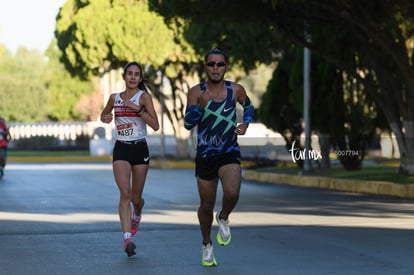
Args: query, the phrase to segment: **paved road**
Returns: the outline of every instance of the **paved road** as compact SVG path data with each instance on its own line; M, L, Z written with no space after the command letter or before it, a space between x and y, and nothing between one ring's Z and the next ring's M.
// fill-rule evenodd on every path
M197 222L196 211L198 200L192 169L165 169L151 168L145 191L146 204L142 224L136 239L138 248L136 256L128 259L122 250L122 240L117 213L118 192L113 182L110 163L92 163L28 164L10 163L7 168L5 177L0 183L0 274L256 274L414 274L414 263L412 253L414 246L414 201L334 192L244 181L239 204L231 218L233 241L228 247L214 246L219 267L207 268L201 266L201 239Z

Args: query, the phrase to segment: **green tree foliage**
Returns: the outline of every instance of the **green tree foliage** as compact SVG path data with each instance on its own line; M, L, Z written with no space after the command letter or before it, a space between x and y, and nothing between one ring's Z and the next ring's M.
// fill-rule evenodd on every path
M377 113L375 104L367 96L366 90L363 85L353 78L349 79L345 77L342 88L336 91L342 100L339 105L341 111L338 115L335 110L332 114L334 118L338 122L338 126L329 129L334 132L332 140L338 153L338 158L346 169L351 170L360 169L364 158L367 145L371 142L375 133Z
M162 17L155 13L148 10L147 1L117 0L113 1L107 0L85 1L68 0L61 9L58 15L55 34L59 49L63 52L61 59L66 68L74 75L85 77L92 75L101 75L111 70L120 68L127 62L135 60L145 65L150 65L158 69L167 61L173 61L185 55L174 41L174 34L165 24Z
M328 148L320 148L327 153L323 155L323 167L329 167L329 162L325 164L324 160L329 160L329 147L332 145L336 152L348 152L339 154L338 157L345 168L350 170L359 169L365 156L366 147L372 140L377 124L377 110L371 99L367 97L364 87L353 78L347 78L343 72L330 65L320 57L313 55L311 65L311 100L310 104L311 112L311 127L322 137L328 135L331 141L327 143ZM279 66L275 72L266 92L259 110L262 121L269 127L281 133L285 140L287 149L291 150L292 146L300 150L305 149L300 147L300 136L304 130L302 126L303 108L303 48L292 47L287 49L279 62ZM302 162L297 162L300 167Z
M71 121L76 120L87 121L97 119L96 113L93 118L90 115L91 110L78 109L78 104L82 101L86 101L88 96L92 94L95 90L93 82L89 80L83 80L76 76L71 76L69 72L64 67L59 60L61 53L57 50L55 41L53 41L46 52L48 56L49 60L47 68L45 70L46 76L44 80L47 86L49 98L49 103L48 120L53 121ZM99 101L99 108L103 105L103 100ZM98 107L95 105L95 113ZM94 105L89 103L91 107Z
M317 34L309 47L328 62L345 72L350 77L356 79L358 83L362 84L364 90L375 103L387 119L390 128L396 136L401 155L400 173L414 174L414 145L412 137L414 136L414 109L409 107L414 98L414 75L412 59L412 47L410 42L413 38L413 17L414 5L412 1L335 1L323 4L319 1L305 1L277 2L278 13L286 16L276 16L274 20L285 35L297 43L305 44L303 37L303 23L307 22L311 33ZM332 47L331 37L336 37L336 45ZM293 15L290 11L295 11L294 18L288 15ZM337 36L338 32L345 35Z
M74 78L67 72L59 61L59 52L56 48L53 42L47 51L47 58L37 50L28 50L24 47L20 47L14 56L6 49L0 55L0 116L4 117L8 122L32 122L88 120L91 116L77 109L82 94L88 96L95 91L91 81L82 81L78 78Z
M299 63L302 59L298 57L299 52L292 49L285 52L282 58L284 62L279 62L277 68L274 72L273 76L268 85L267 91L263 96L261 105L259 109L261 120L268 127L280 133L283 137L286 143L287 150L295 149L302 149L300 140L300 136L303 131L303 127L301 122L302 118L303 103L303 94L300 83L304 82L297 78L303 77L301 74L297 75L291 73L295 63ZM297 163L299 167L303 167L303 161L299 160Z
M387 120L389 127L396 136L401 156L400 173L414 174L414 108L409 107L414 99L413 40L414 3L410 0L384 1L371 0L367 1L351 0L330 1L308 0L281 1L277 0L261 0L253 3L229 1L203 0L186 1L182 0L170 1L150 0L151 6L167 18L182 17L191 22L190 27L218 20L222 23L220 27L205 33L204 37L219 42L233 41L231 51L237 53L236 60L246 59L245 67L254 60L266 62L280 46L276 33L281 33L285 38L298 45L305 45L333 66L343 71L363 85L365 91L381 110ZM240 31L237 35L227 30L237 19L264 27L257 30L261 37L253 33ZM250 37L261 51L250 50L251 44L241 39L237 41L236 35ZM305 28L315 37L310 44L305 39L304 34ZM338 30L346 35L333 44L332 37L337 38ZM202 48L203 41L195 41L196 48ZM214 20L210 16L208 10L214 11ZM251 59L241 54L255 56ZM260 46L267 43L268 47ZM228 11L235 8L234 12Z
M47 116L48 108L48 95L45 84L42 80L44 77L44 70L46 63L42 54L36 50L28 50L23 47L19 47L14 57L7 50L0 58L0 113L7 121L20 122L45 121Z
M161 14L165 19L169 26L175 25L178 17L187 24L182 24L183 36L193 46L197 53L201 55L206 52L214 46L218 46L222 48L230 54L230 63L239 64L247 70L253 69L257 67L258 63L264 63L269 64L273 62L274 58L277 53L277 48L273 45L278 42L280 36L276 29L267 23L261 14L268 14L263 9L267 8L259 0L253 3L248 1L195 0L191 1L180 0L174 1L149 0L151 9Z

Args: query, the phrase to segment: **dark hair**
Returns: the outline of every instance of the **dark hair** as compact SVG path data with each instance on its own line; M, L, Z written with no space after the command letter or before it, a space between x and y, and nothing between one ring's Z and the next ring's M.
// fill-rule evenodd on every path
M128 69L130 67L134 65L138 67L140 69L142 80L139 82L138 87L140 89L149 92L148 90L154 92L155 90L154 84L149 80L143 77L143 68L138 62L134 61L128 63L124 66L122 76L125 77L126 72Z
M124 77L128 68L134 65L138 67L139 67L139 68L142 74L143 70L142 67L138 62L134 61L128 63L124 66L122 76Z
M222 49L218 47L215 47L215 48L206 53L204 57L204 61L206 62L208 58L209 55L212 54L220 54L224 56L226 62L228 61L228 57Z

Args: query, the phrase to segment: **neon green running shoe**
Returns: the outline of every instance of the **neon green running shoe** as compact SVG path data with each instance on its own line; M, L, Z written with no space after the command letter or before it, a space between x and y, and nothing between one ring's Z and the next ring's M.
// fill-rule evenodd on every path
M209 267L213 266L217 266L217 262L214 256L213 249L213 247L211 243L204 245L203 243L202 248L202 266Z
M231 241L231 235L229 223L229 220L224 220L219 217L220 215L218 211L216 215L216 220L218 224L218 232L216 236L216 239L219 245L225 246L228 245Z

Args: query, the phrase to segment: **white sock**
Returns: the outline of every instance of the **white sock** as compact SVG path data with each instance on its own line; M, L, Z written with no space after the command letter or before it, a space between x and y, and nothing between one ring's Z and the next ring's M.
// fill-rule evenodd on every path
M138 215L134 214L133 216L134 220L138 220L140 217L140 215Z
M130 232L127 232L123 233L123 236L124 240L125 240L132 237L131 233Z

